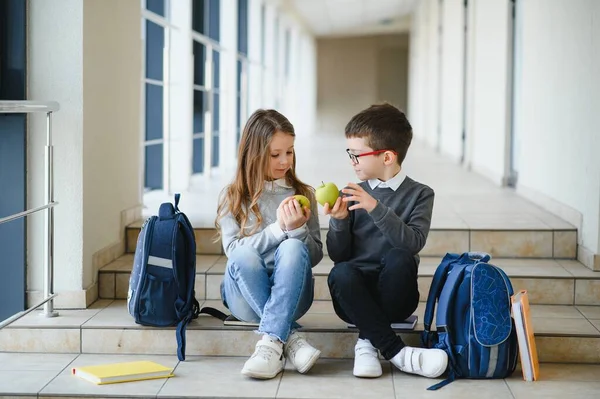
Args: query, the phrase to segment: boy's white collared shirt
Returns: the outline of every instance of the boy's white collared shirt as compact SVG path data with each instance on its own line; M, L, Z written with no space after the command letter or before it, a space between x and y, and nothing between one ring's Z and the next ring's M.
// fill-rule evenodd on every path
M401 170L396 175L387 181L382 181L378 179L369 179L368 182L370 186L373 190L377 187L386 188L390 188L394 191L396 191L406 178L406 174Z

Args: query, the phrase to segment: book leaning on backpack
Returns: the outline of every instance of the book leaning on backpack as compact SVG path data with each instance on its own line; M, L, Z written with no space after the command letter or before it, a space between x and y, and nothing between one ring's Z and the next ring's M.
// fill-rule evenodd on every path
M510 280L501 269L488 263L490 255L485 253L470 252L461 254L446 254L434 275L428 297L424 319L424 330L421 337L423 347L443 349L448 355L449 363L448 378L443 381L428 388L428 390L436 390L459 378L484 379L506 378L512 374L516 367L518 351L517 339L513 320L511 316L511 298L513 290ZM438 304L436 319L436 331L431 330L436 303Z
M186 329L188 324L199 315L199 304L195 297L196 249L194 231L187 217L178 208L180 194L175 194L175 204L164 203L160 206L158 216L153 216L146 220L139 233L129 285L127 303L129 312L137 324L146 326L163 327L176 326L177 352L179 360L185 360L186 338Z

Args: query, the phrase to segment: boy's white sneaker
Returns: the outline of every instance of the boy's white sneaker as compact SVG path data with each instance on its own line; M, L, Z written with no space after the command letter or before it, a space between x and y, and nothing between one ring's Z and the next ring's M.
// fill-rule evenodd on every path
M355 377L372 378L376 378L382 376L382 369L377 350L371 343L369 340L359 338L355 346L355 355L353 373Z
M283 347L282 343L272 338L267 335L263 335L262 339L256 343L255 350L251 357L246 361L241 372L242 374L253 378L262 379L269 379L274 377L283 370L284 366Z
M408 373L416 374L430 378L435 378L444 373L447 367L448 359L446 352L440 349L427 349L405 346L398 354L391 359L392 364L402 371Z
M300 373L305 373L309 371L321 355L321 351L313 347L299 334L295 332L292 332L289 337L287 342L284 346L284 350L285 356Z

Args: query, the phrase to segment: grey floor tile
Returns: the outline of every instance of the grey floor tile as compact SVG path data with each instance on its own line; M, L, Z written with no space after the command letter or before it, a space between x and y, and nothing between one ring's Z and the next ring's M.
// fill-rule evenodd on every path
M79 355L75 354L58 354L36 353L0 353L0 371L57 371L61 371L71 363Z
M320 359L307 374L300 374L287 364L276 398L305 398L309 399L318 398L394 398L392 376L390 366L386 361L383 365L384 373L382 377L374 379L363 379L357 378L352 375L353 360Z
M436 391L428 391L427 388L443 380L442 378L436 379L430 379L415 375L407 374L395 369L393 371L394 385L397 399L405 398L418 399L425 398L448 399L452 398L469 399L512 399L513 397L505 381L501 379L499 380L473 380L463 379L457 380Z
M588 364L571 364L549 363L540 363L540 381L560 381L583 382L600 382L600 365ZM506 381L522 381L522 373L518 370Z
M4 371L0 372L0 395L37 395L37 393L60 373L60 370L48 371L50 370L34 371L20 370L18 371Z
M563 381L548 381L542 380L534 382L529 382L513 380L507 380L508 385L515 399L544 398L555 399L572 398L598 398L600 391L600 382L585 382Z
M225 398L229 397L242 398L275 398L278 386L280 382L281 374L273 379L269 380L255 380L242 375L241 370L247 358L243 357L201 357L191 356L184 362L180 362L175 371L175 377L168 380L158 394L158 398L181 397L216 397Z

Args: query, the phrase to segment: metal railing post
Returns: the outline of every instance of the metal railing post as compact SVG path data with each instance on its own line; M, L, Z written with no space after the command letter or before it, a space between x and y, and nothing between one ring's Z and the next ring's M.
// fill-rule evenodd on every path
M53 294L54 284L54 208L50 207L45 210L45 236L44 259L44 298L47 298ZM47 129L45 153L45 202L49 204L54 202L54 181L53 158L52 131L52 112L47 112ZM59 313L53 310L53 298L44 304L43 314L47 317L57 317Z
M54 311L53 299L56 295L54 291L54 208L58 203L54 201L54 175L52 133L52 113L59 110L60 106L57 102L15 101L0 101L0 114L6 113L11 114L45 112L47 125L45 155L45 205L30 209L0 218L0 224L7 223L27 216L40 211L45 211L44 248L44 299L35 305L12 316L5 320L0 322L0 329L9 325L43 305L44 309L42 315L49 317L58 317L58 312Z

